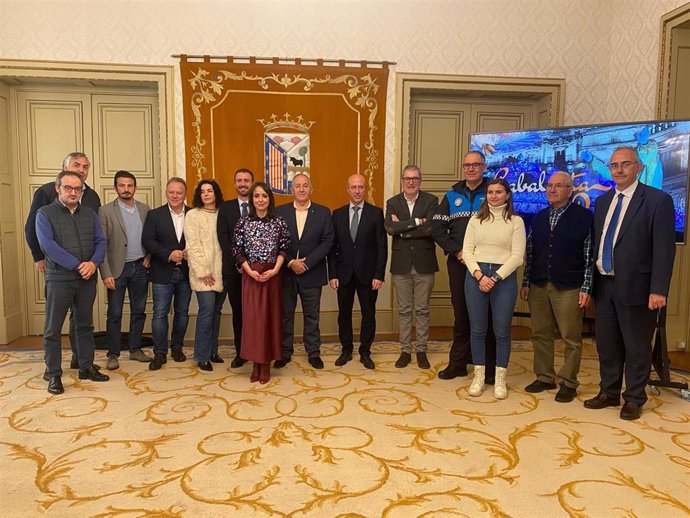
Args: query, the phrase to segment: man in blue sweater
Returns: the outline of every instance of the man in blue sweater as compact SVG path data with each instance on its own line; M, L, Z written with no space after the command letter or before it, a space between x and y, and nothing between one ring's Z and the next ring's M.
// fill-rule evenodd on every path
M71 307L74 318L75 338L80 379L89 379L93 381L108 381L109 377L100 373L93 363L95 350L93 332L92 310L96 294L97 268L103 261L106 250L106 242L99 219L94 211L81 205L80 201L84 187L84 182L78 173L63 171L58 176L55 183L57 197L53 203L41 207L36 214L36 235L45 257L45 274L46 314L44 336L46 371L45 377L48 382L48 393L61 394L64 390L61 379L61 329L68 311Z

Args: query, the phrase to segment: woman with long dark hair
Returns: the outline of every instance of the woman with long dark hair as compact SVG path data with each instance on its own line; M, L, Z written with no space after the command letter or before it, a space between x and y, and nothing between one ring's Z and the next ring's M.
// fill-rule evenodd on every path
M222 251L216 234L218 210L223 201L223 196L219 185L212 178L199 181L194 193L193 208L185 215L184 232L187 248L187 255L191 287L196 293L198 305L194 349L194 358L201 370L213 371L211 362L222 363L223 361L218 354L218 339L221 315L225 294L222 278Z
M282 359L281 284L280 271L290 244L290 234L285 219L276 215L274 198L269 186L262 182L255 182L249 192L249 216L240 219L235 228L234 233L235 246L234 251L236 262L242 269L242 293L243 325L241 357L254 363L250 381L258 381L263 384L270 380L270 361Z
M469 222L463 244L463 259L468 267L465 282L465 292L470 322L470 338L474 368L474 379L469 389L469 394L476 397L483 393L485 378L485 340L488 323L489 305L493 316L492 326L496 339L497 356L494 395L498 400L507 398L506 374L511 348L511 323L518 290L516 275L516 270L523 262L526 243L525 227L522 218L515 214L510 186L504 178L490 180L487 185L487 195L476 215Z

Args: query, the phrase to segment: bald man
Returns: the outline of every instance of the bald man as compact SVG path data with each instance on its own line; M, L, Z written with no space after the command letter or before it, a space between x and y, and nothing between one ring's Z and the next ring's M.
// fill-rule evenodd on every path
M329 258L329 284L337 293L339 313L338 317L339 337L342 347L342 352L335 365L344 365L352 359L353 345L352 310L356 292L362 313L359 353L361 363L368 369L374 369L375 365L370 355L376 329L375 310L377 295L384 281L387 258L387 240L382 209L374 206L364 201L366 192L366 178L359 174L354 174L347 179L347 190L350 200L348 204L335 210L332 217L334 232L334 245Z
M591 297L593 264L592 255L592 212L572 201L573 185L571 175L559 170L548 179L546 194L550 206L537 213L532 221L527 243L525 272L520 296L530 304L535 380L524 389L528 392L536 393L560 387L555 397L556 401L566 403L574 399L579 382L577 378L581 361L583 312ZM554 333L556 325L565 344L563 364L557 375L554 369Z

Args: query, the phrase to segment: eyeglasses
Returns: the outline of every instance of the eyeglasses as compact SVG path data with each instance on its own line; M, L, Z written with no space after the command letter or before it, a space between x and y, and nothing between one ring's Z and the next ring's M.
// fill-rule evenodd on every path
M83 190L83 187L79 186L80 187L74 187L66 185L62 185L61 187L68 193L72 193L73 192L77 194L81 194Z
M463 163L462 166L465 169L479 169L485 165L484 163Z
M406 182L411 182L413 183L421 180L421 177L402 177L402 180Z
M610 170L625 169L631 167L631 166L640 163L636 161L622 161L624 162L616 163L609 163L608 165L608 169Z
M572 187L568 184L558 183L554 183L556 184L547 184L547 189L556 189L568 188Z

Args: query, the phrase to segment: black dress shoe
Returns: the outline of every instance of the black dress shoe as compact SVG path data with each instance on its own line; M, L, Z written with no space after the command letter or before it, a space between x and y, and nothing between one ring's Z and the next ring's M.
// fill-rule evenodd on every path
M213 371L213 368L211 362L198 362L198 366L200 370L207 371Z
M444 369L438 372L438 379L449 380L453 379L457 377L463 377L468 375L467 366L465 365L461 366L450 364Z
M231 364L231 368L239 368L243 366L246 362L247 361L243 359L238 355L232 360Z
M364 366L365 368L370 369L374 369L375 365L373 361L369 355L365 355L360 357L360 361Z
M417 364L420 369L428 369L430 368L430 364L428 360L427 356L425 352L417 352L416 354Z
M86 369L80 369L78 375L79 379L88 379L92 381L101 382L109 381L110 377L99 372L95 365L93 365Z
M601 392L593 398L589 399L584 402L584 407L590 409L600 409L611 406L620 406L620 399L618 396L614 396Z
M217 354L212 354L210 358L210 361L214 363L224 363L224 360Z
M159 370L163 365L167 363L167 358L165 354L159 353L155 353L153 360L149 364L149 370Z
M401 352L401 353L395 364L396 369L397 368L405 368L411 361L411 353Z
M182 347L175 347L171 348L171 355L174 361L177 362L182 362L186 361L187 358L182 349Z
M626 401L623 406L620 412L620 418L626 420L635 420L641 416L642 408L643 407L629 401Z
M569 387L562 383L561 382L560 388L555 397L555 401L564 403L571 402L575 397L577 392L575 388Z
M525 391L529 393L538 393L542 392L546 390L551 390L557 388L556 384L552 383L548 383L537 379L525 387Z
M346 364L350 361L352 360L352 353L350 352L344 352L336 359L335 364L337 366L342 366Z
M64 388L60 376L55 376L49 378L48 388L47 389L49 393L54 394L60 394L64 393Z
M308 357L308 361L311 366L316 369L322 369L324 368L324 364L320 356L318 356Z
M284 368L287 364L291 362L291 358L287 358L280 359L275 361L273 367L276 369Z
M44 372L43 376L43 380L46 381L50 381L50 376L48 374L47 368Z
M70 368L73 369L79 369L79 365L78 360L77 358L73 356L70 361ZM93 366L96 370L100 370L101 368L100 366L94 363Z

